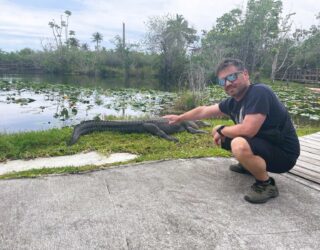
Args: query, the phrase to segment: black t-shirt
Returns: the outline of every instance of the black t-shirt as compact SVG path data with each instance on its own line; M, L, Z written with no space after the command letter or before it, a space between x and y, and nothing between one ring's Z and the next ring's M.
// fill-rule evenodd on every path
M256 84L251 84L244 97L239 101L237 101L231 97L223 100L219 105L220 111L230 116L234 123L238 124L242 123L246 114L263 114L267 117L259 130L265 130L280 127L284 132L284 143L278 146L284 151L295 156L299 156L300 152L300 148L298 138L291 119L284 105L280 101L273 91L265 84L258 83Z

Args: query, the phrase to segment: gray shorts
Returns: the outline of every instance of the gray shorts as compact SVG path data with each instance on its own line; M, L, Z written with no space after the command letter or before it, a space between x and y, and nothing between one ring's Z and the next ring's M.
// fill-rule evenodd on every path
M277 173L282 173L287 172L294 167L295 163L296 163L297 157L289 154L284 151L279 147L263 139L256 137L250 138L244 137L242 138L246 139L252 150L253 154L259 156L265 160L268 172ZM228 138L225 138L225 142L221 144L222 148L231 151L231 143L232 139Z

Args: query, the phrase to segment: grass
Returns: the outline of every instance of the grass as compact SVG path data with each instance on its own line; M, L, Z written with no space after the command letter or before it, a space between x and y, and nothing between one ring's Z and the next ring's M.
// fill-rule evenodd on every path
M191 134L187 132L178 133L173 136L179 139L179 143L175 143L147 134L123 134L112 132L103 132L82 136L78 142L70 147L66 145L71 136L72 128L54 129L44 131L20 133L16 134L4 134L0 136L0 161L19 159L31 159L39 157L70 155L82 152L97 151L103 154L109 154L119 152L126 152L139 155L139 157L131 161L131 163L158 160L164 160L182 158L215 157L230 157L231 153L213 145L210 128L204 128L209 134ZM102 167L92 166L52 168L36 169L2 175L0 179L34 177L51 174L77 173L95 170ZM307 126L303 127L299 127L297 131L299 136L302 136L320 131L320 127L314 127ZM209 120L212 126L219 124L233 124L228 120ZM121 163L116 163L103 166L105 167L117 165Z
M304 136L306 135L315 133L320 131L320 127L316 127L304 126L299 127L301 128L297 128L297 133L300 138L300 136Z

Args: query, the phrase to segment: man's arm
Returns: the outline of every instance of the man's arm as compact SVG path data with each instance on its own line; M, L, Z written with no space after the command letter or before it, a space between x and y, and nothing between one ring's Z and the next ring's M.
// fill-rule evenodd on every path
M187 120L197 120L214 117L225 115L220 111L218 103L213 105L207 106L200 106L196 108L184 113L180 115L167 115L163 117L167 119L169 120L169 124L172 124Z
M247 115L246 115L242 123L236 125L224 127L221 131L222 134L227 137L232 138L239 136L246 136L250 138L254 137L257 134L266 118L266 115L262 114L249 114Z

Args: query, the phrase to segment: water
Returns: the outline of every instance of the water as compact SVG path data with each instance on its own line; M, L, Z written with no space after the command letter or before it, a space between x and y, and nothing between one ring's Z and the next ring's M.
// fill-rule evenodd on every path
M165 105L171 103L175 97L173 93L160 91L156 79L123 81L122 79L114 79L91 78L87 76L64 76L42 75L5 75L0 78L0 80L5 80L12 84L6 86L13 86L17 80L24 83L22 87L6 89L0 90L0 133L10 133L50 129L51 128L59 128L77 124L84 120L90 120L97 117L102 118L112 116L124 118L128 117L159 116ZM43 83L50 83L54 87L35 89L29 87L36 82L39 86ZM56 84L63 84L63 88ZM150 85L153 90L142 90L145 89L150 89ZM119 90L111 90L115 88Z
M89 120L98 117L104 119L109 116L125 118L152 116L160 116L166 113L166 109L172 105L178 94L170 92L161 91L161 87L156 79L130 79L126 81L120 78L110 78L108 79L95 77L81 76L41 75L0 75L0 87L2 79L13 83L17 80L26 83L18 89L0 89L0 133L11 133L38 130L44 130L52 128L59 128L77 124L84 120ZM303 113L311 112L314 117L319 118L319 107L318 96L307 101L300 98L301 94L297 93L291 94L290 97L297 97L292 107L288 106L289 111L295 112L303 110ZM299 126L308 125L319 126L320 120L300 115L294 115L294 122ZM39 86L48 83L53 84L46 89L39 89L37 92L29 87L35 84ZM217 95L212 100L219 100L223 98L224 94L215 89L209 95ZM307 103L316 103L311 108L299 107L297 105L304 105ZM24 102L29 98L35 100L32 102ZM111 89L125 89L117 91ZM148 89L151 91L143 91L143 89ZM284 100L288 99L286 94ZM64 88L58 85L63 84ZM55 90L52 86L57 86Z
M25 82L38 83L61 84L67 84L67 85L84 87L95 88L100 87L105 89L116 88L135 88L139 89L144 88L159 90L164 90L159 83L158 79L152 78L130 78L126 80L123 78L118 77L116 78L106 78L96 77L84 75L67 75L45 74L0 74L0 80L20 80Z

